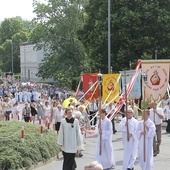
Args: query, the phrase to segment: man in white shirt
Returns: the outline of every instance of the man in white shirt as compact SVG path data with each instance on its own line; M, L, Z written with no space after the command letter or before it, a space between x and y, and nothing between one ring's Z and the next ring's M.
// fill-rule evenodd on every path
M109 113L108 117L110 117L114 111L115 109L115 104L112 102L110 102L110 103L106 105L106 111L108 115ZM112 121L113 130L113 134L115 134L117 131L115 127L115 125L114 118L110 121Z
M98 111L98 107L96 102L93 98L89 105L90 119L90 124L95 126L97 122L97 118L96 113ZM94 124L92 121L94 118Z
M162 129L162 119L164 118L163 109L158 107L156 107L156 103L152 101L153 102L149 103L150 110L150 114L149 118L154 122L156 129L156 136L154 138L153 144L153 148L154 156L158 156L156 155L159 154L160 150L161 139L162 135L161 137Z

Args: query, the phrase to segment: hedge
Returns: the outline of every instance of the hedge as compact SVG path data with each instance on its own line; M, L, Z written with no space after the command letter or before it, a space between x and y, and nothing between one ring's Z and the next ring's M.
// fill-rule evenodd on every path
M10 170L25 169L29 169L32 165L36 165L39 162L44 162L55 156L59 153L60 149L56 142L57 140L57 136L55 132L54 131L45 129L43 135L40 134L40 126L29 123L14 121L1 121L0 124L0 170ZM22 142L21 137L21 127L24 126L24 131L25 135L24 138L24 142Z

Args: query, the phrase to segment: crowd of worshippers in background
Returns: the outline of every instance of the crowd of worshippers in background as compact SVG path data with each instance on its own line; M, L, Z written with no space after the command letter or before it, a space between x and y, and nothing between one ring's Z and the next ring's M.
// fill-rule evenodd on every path
M50 122L50 124L57 133L59 129L59 125L54 125L58 122L61 122L61 120L64 116L65 109L62 105L65 98L60 98L58 95L50 96L50 93L45 92L45 89L39 90L34 89L33 91L26 91L20 92L16 91L13 96L10 92L3 97L0 93L0 120L7 120L7 121L11 119L16 120L30 122L34 123L40 119L42 119L46 125L46 122ZM79 112L79 117L80 123L83 119L84 124L86 124L85 128L86 127L94 129L96 127L98 118L99 117L98 112L98 100L94 99L90 101L83 99L81 101L75 102L70 102L68 107L72 109L74 118L78 110ZM132 108L134 112L133 117L138 120L139 116L139 100L130 100L126 102L128 103L124 103L117 115L115 115L112 119L113 133L114 135L117 131L115 127L115 118L118 123L120 114L123 119L126 113L126 104ZM163 121L167 122L166 132L170 134L170 116L169 114L170 100L166 94L163 99L156 105L163 109L164 116ZM106 110L108 118L113 114L118 103L114 101L110 102L106 101L105 103L102 103L102 108ZM21 103L25 105L25 107L21 109L19 106Z

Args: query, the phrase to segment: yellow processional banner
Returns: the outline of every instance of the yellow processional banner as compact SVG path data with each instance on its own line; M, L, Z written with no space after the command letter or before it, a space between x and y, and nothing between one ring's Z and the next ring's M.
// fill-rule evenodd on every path
M152 101L152 100L156 101L160 101L164 96L166 92L168 86L169 80L170 64L170 60L143 60L141 61L142 65L142 75L146 75L147 77L147 81L143 82L145 81L142 80L143 93L145 87L145 96L148 101Z
M119 91L120 87L119 84L120 74L104 74L102 78L102 101L108 102L113 101L114 103L114 101L118 102L119 100Z

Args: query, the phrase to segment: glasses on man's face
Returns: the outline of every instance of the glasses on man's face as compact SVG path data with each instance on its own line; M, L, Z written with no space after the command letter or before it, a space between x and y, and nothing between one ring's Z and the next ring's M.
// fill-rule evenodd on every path
M130 114L131 113L133 112L126 112Z

